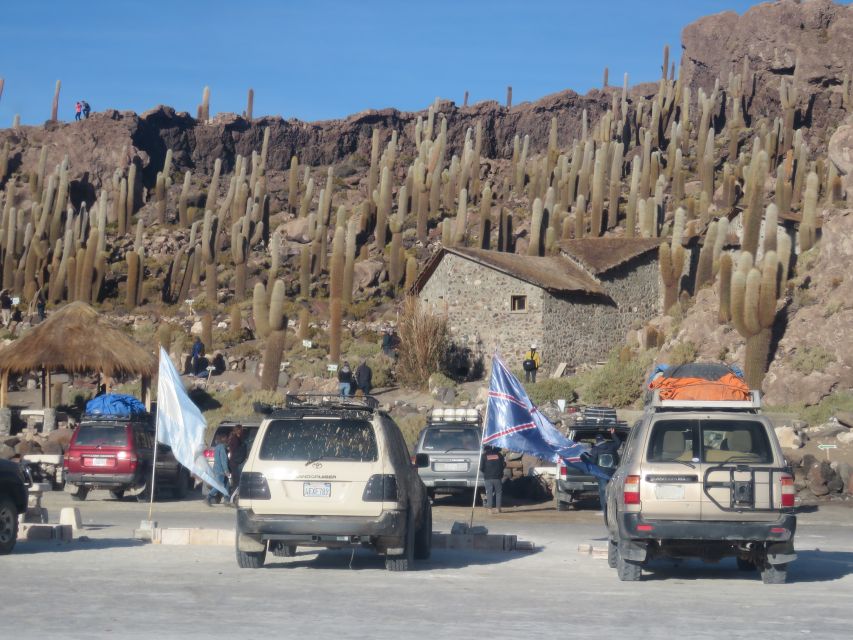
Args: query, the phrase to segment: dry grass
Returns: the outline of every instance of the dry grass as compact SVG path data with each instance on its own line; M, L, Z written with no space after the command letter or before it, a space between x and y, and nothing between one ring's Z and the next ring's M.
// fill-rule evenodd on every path
M426 389L430 375L440 370L441 363L446 351L448 331L446 318L431 315L421 308L418 298L414 296L407 296L398 329L399 336L401 340L397 370L397 378L406 385Z

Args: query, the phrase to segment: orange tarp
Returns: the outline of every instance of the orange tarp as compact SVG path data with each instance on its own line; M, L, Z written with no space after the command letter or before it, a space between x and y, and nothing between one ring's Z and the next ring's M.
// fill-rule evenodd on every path
M674 378L660 377L653 380L649 385L650 390L660 389L659 396L661 400L703 400L726 401L745 401L750 399L749 388L741 378L729 372L716 381L699 378Z

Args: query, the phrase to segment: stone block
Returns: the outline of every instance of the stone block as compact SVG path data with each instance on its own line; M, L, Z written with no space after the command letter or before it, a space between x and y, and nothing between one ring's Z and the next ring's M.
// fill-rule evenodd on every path
M73 539L73 534L70 526L64 525L38 524L22 524L19 529L19 537L21 540L34 541L44 541L53 540L69 542Z
M165 528L156 530L154 542L165 545L188 545L190 542L190 529L186 528Z
M220 546L228 546L233 547L236 543L236 531L227 529L218 529L218 537L217 544Z
M189 544L194 545L214 546L218 545L219 533L218 529L189 529Z
M72 507L61 508L60 515L60 524L71 526L73 531L76 532L82 528L82 521L79 508Z

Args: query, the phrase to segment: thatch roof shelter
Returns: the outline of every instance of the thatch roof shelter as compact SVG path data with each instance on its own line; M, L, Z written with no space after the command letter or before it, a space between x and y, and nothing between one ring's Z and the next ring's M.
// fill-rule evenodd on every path
M2 377L2 387L0 391L0 406L5 406L8 377L10 373L19 374L41 370L43 378L48 378L51 371L64 371L70 373L97 373L110 378L127 375L140 375L143 379L143 395L157 369L157 361L154 355L143 348L127 335L115 327L93 308L82 302L74 302L58 310L42 323L34 327L14 342L0 349L0 373ZM43 383L43 400L50 402L44 395L49 389L49 381L45 379Z

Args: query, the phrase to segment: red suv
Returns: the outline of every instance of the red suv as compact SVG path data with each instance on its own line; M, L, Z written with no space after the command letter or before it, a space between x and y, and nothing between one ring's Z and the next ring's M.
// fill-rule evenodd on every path
M150 416L119 418L112 416L84 416L74 433L64 459L66 484L78 487L72 497L77 500L84 500L91 489L107 489L115 499L121 499L127 491L144 487L150 478L154 452L155 434L153 421ZM189 471L177 462L168 446L159 444L157 454L157 491L166 486L172 490L177 498L185 498L194 483Z

